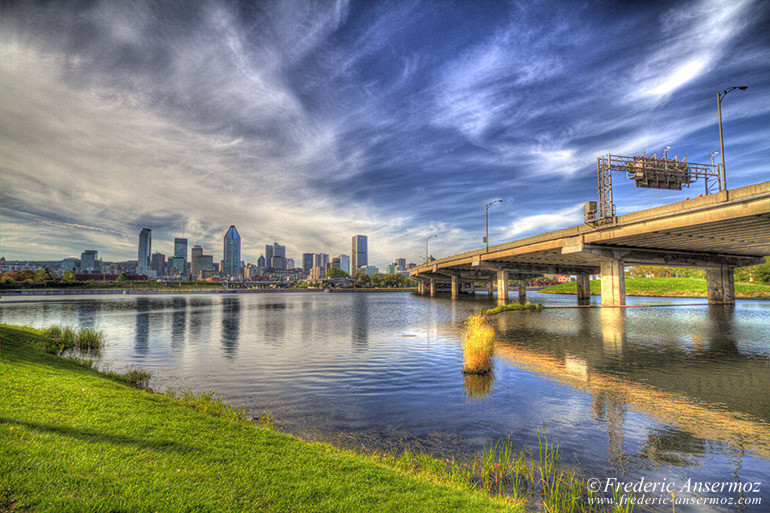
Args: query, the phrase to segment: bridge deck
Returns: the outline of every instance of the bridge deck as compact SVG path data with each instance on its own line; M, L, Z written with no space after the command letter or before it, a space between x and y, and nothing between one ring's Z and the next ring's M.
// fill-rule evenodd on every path
M770 254L770 181L703 197L699 197L614 218L612 223L601 226L581 225L464 253L436 260L413 269L409 275L421 280L451 281L456 294L456 281L499 280L499 290L504 276L498 273L507 273L503 292L507 295L507 280L509 276L520 278L548 273L585 275L602 273L603 280L611 273L609 264L615 261L615 304L623 304L622 266L640 264L699 267L710 269L707 276L719 291L716 295L732 294L732 268L763 262L762 257Z

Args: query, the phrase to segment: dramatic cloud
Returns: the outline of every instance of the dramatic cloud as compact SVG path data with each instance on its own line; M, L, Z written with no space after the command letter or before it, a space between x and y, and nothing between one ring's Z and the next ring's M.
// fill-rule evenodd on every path
M153 227L153 250L170 253L173 238L183 233L220 259L225 230L234 223L243 237L243 258L254 263L266 244L278 240L297 261L302 252L350 253L350 237L361 232L370 238L370 260L381 267L399 256L418 263L424 255L425 239L434 233L429 252L441 256L480 247L484 226L484 203L499 198L505 201L491 211L490 236L501 241L581 223L582 203L596 198L596 156L663 151L704 163L718 147L715 92L733 85L749 85L749 91L732 93L723 103L729 186L736 187L768 179L766 166L770 152L770 16L766 3L700 1L659 4L503 2L400 2L390 5L367 2L101 2L18 3L3 8L0 45L0 247L8 259L58 259L96 248L107 261L135 258L139 229ZM679 199L688 193L637 190L618 179L615 195L619 213Z

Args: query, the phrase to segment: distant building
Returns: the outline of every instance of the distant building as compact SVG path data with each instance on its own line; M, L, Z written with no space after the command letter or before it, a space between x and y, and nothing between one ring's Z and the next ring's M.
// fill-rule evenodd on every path
M318 266L314 266L311 270L309 274L310 279L314 280L318 280L322 279L325 275L325 269Z
M77 258L66 258L62 260L60 265L60 269L62 273L68 271L77 269ZM6 264L5 263L4 257L1 264L2 265Z
M95 250L84 250L81 255L80 272L84 274L87 273L93 273L97 271L98 252Z
M330 267L336 269L340 269L340 265L341 263L339 257L333 257L331 261Z
M197 260L198 260L198 277L203 278L204 274L209 273L209 277L215 270L215 267L212 255L200 255Z
M386 274L395 274L396 272L397 266L393 263L386 266Z
M166 258L164 254L160 253L153 253L151 256L151 265L150 263L151 270L155 271L157 275L162 276L166 274Z
M172 275L180 276L185 274L186 263L184 258L180 256L175 256L170 259L170 270Z
M314 254L313 267L319 267L325 271L328 266L330 262L328 254L324 253L317 253L319 254Z
M244 269L244 277L249 280L252 280L256 278L261 274L259 268L252 264L247 264Z
M406 270L410 270L416 268L417 266L417 264L413 263L408 263L406 269Z
M174 238L174 258L180 258L184 261L182 265L177 265L174 269L179 271L180 274L184 274L185 272L187 261L187 250L188 240L185 238ZM173 269L173 262L172 267Z
M349 255L341 254L334 257L339 260L339 269L349 274L351 270L350 259Z
M378 267L374 266L364 266L363 268L363 272L368 275L372 276L379 273L379 271Z
M295 268L295 264L293 258L287 258L286 261L286 269L288 270L292 270Z
M396 264L396 266L397 270L402 271L406 270L406 259L404 258L397 258L394 263Z
M281 246L276 241L273 245L273 257L281 257L286 258L285 246Z
M265 255L266 265L269 266L271 262L274 255L273 253L274 247L274 246L269 244L265 246Z
M262 255L260 255L258 259L257 266L262 269L266 268L266 260L264 256Z
M140 231L138 249L138 260L136 273L140 275L147 275L151 268L151 264L150 260L151 256L151 229L145 228Z
M235 227L231 225L224 237L224 253L222 274L226 276L231 276L235 277L241 275L240 269L241 255L241 239Z
M287 262L285 257L278 255L274 255L271 260L270 264L270 268L278 270L287 270Z
M366 235L353 235L352 240L351 265L351 269L357 270L368 265L368 240Z
M302 253L302 268L305 275L309 275L314 263L314 253Z
M194 277L198 277L200 272L199 259L203 254L203 248L199 245L194 245L191 251L191 275Z

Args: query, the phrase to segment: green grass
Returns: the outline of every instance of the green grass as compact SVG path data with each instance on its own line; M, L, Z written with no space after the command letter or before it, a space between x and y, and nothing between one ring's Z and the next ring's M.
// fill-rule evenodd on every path
M484 316L478 315L473 315L467 320L462 345L464 361L463 368L463 372L474 373L481 373L488 372L491 367L491 361L494 351L494 343L495 333L494 329L489 325Z
M487 310L484 315L494 315L502 312L511 311L536 310L542 310L544 306L540 303L535 304L528 301L524 303L515 302L505 305L501 305Z
M0 325L0 511L348 511L363 510L386 511L472 511L523 510L520 506L495 499L440 476L436 469L418 469L388 455L361 455L318 443L308 443L248 421L243 410L233 409L208 394L203 396L156 394L130 387L122 375L105 375L93 369L91 363L69 360L43 352L48 340L34 330ZM270 416L262 415L262 423L270 424ZM423 457L425 467L433 465Z
M648 278L630 279L626 278L625 283L626 295L634 296L685 297L707 297L706 279L692 278ZM735 283L736 298L770 299L770 285L754 283ZM576 282L569 282L548 287L538 292L546 293L576 294ZM592 280L590 284L592 294L601 294L601 284L599 280Z

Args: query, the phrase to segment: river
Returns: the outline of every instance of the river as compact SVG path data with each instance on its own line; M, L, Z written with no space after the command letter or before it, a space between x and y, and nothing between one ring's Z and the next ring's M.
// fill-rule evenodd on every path
M603 489L611 478L628 484L663 483L680 498L711 499L712 505L677 505L676 511L766 511L770 499L770 301L739 301L735 308L710 307L701 299L628 298L627 309L574 308L574 296L529 294L529 299L550 306L542 311L509 312L492 317L499 334L493 376L483 378L462 376L461 323L471 314L495 305L482 294L457 300L424 297L406 293L350 293L284 292L252 294L75 296L38 298L5 298L0 301L0 322L40 327L56 323L104 330L109 341L99 361L117 371L132 367L151 371L153 389L213 391L235 405L246 405L252 416L267 410L282 430L347 446L391 448L407 445L442 456L468 456L505 435L530 448L537 448L538 431L559 443L564 462L599 480ZM703 483L727 483L721 492L703 492ZM741 497L763 504L738 506ZM671 506L653 505L652 510L671 511ZM744 488L743 494L728 491L730 486ZM648 497L671 496L657 491Z

